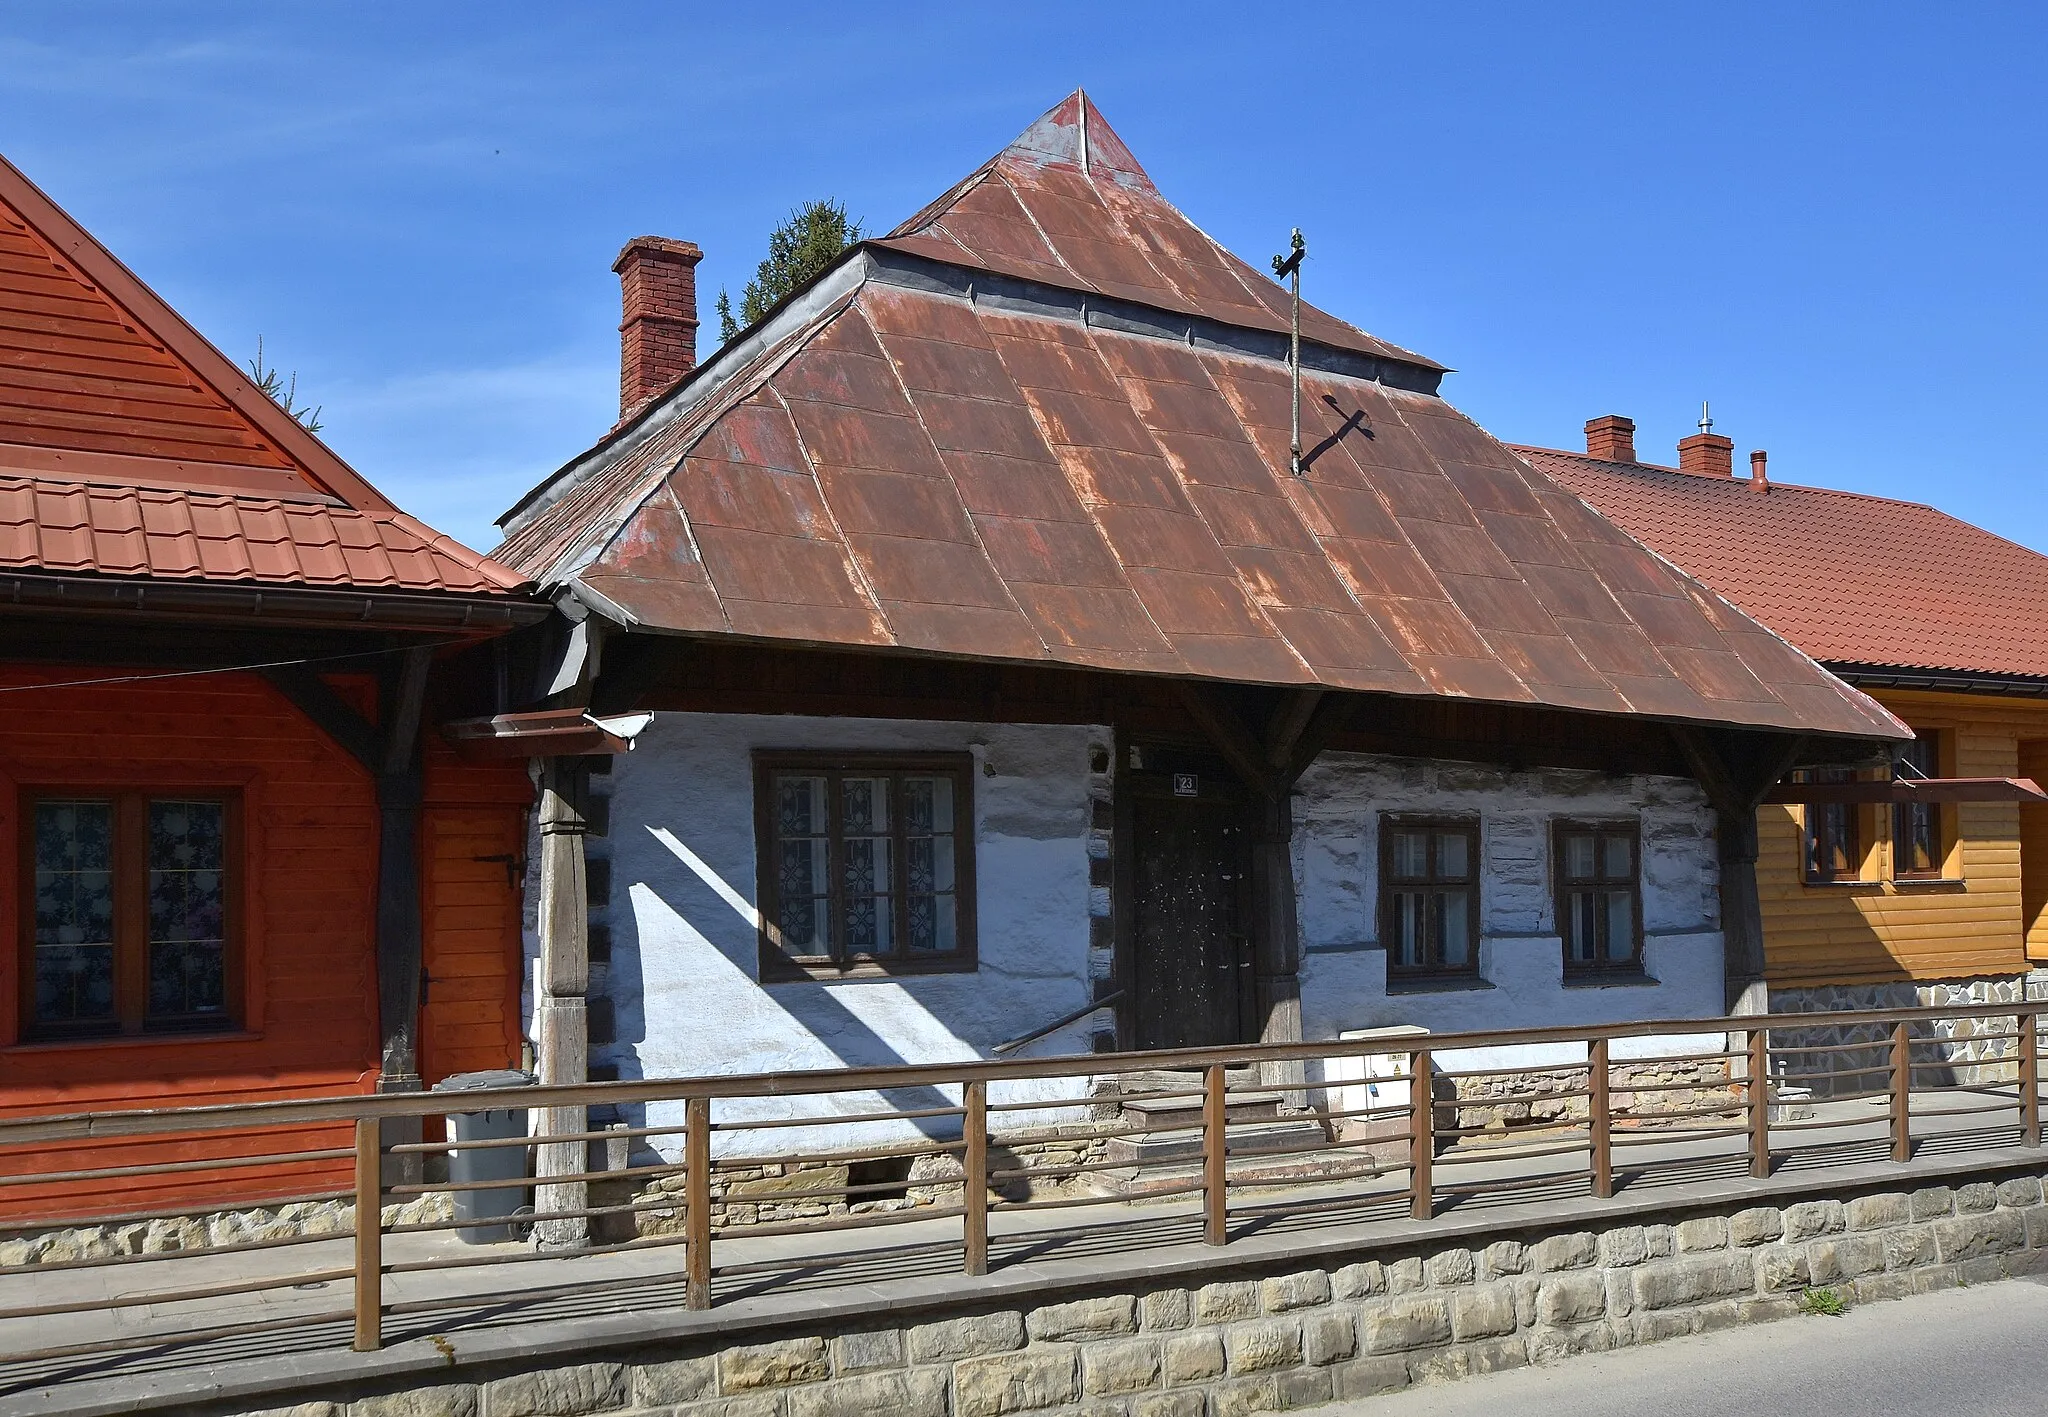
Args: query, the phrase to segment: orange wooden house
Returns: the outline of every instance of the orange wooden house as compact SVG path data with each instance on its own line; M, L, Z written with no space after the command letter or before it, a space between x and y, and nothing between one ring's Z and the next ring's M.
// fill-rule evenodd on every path
M519 874L531 788L523 763L458 761L432 724L503 705L506 633L546 617L516 575L404 514L302 427L14 168L0 160L0 855L12 863L9 908L0 911L0 1116L417 1088L453 1071L511 1064L519 1058ZM167 1183L134 1196L136 1207L303 1191L305 1180L259 1167L187 1192ZM65 1208L45 1192L0 1186L0 1220Z

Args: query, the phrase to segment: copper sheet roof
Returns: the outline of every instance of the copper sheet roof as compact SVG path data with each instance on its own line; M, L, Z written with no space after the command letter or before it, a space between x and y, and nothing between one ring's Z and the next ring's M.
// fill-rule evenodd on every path
M1746 479L1697 476L1651 465L1605 462L1569 452L1521 447L1522 457L1817 659L1837 663L1994 674L2048 675L2048 558L1928 506L1849 492L1773 482L1762 494Z
M101 245L10 165L0 158L0 568L55 573L490 594L520 587L525 579L402 513L264 394Z
M1305 477L1288 474L1289 377L1284 362L1233 348L1104 328L1047 302L984 301L971 289L874 264L838 298L786 323L737 370L718 360L682 386L640 439L605 445L514 512L500 556L545 584L570 580L621 621L681 632L814 644L893 647L982 659L1028 660L1229 680L1435 695L1858 735L1897 736L1890 716L1539 475L1439 398L1313 367L1304 373ZM989 170L1034 162L1070 186L1100 187L1112 177L1045 149L1043 119ZM1098 204L1088 247L1134 253L1140 239ZM1112 151L1113 134L1095 127L1096 152ZM979 271L962 248L950 266ZM1196 278L1171 264L1176 289Z

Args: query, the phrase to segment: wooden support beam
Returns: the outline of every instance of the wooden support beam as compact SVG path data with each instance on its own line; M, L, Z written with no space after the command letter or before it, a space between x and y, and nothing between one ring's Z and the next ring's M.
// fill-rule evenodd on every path
M1757 811L1765 794L1792 768L1808 745L1804 736L1756 733L1673 726L1672 737L1716 812L1721 873L1719 887L1723 936L1726 1006L1730 1012L1766 1011L1768 1000L1752 997L1764 987L1765 944L1756 871L1759 849Z
M1184 682L1176 686L1183 706L1213 746L1245 784L1256 792L1268 789L1273 777L1261 740L1246 727L1233 708L1212 689Z
M418 1069L417 1040L423 948L418 853L418 824L425 783L418 736L433 651L421 648L407 651L384 685L376 781L380 824L377 905L377 948L381 1050L379 1092L418 1091L423 1084ZM417 1168L417 1154L409 1154L407 1166ZM418 1141L417 1135L387 1140Z
M265 679L294 705L302 714L368 771L378 773L385 753L378 731L306 665L271 668L262 672Z

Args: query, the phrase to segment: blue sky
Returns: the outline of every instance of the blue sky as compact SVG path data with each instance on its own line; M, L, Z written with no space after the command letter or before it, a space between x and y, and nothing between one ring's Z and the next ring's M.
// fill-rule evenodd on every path
M234 358L265 348L323 408L331 444L404 506L474 545L493 545L492 520L533 481L594 440L616 416L617 248L641 232L698 241L704 297L745 282L773 224L802 199L830 195L882 230L951 185L1077 84L1084 85L1169 196L1217 238L1259 263L1299 224L1312 244L1306 292L1331 312L1457 367L1444 392L1503 439L1578 447L1586 417L1630 414L1645 458L1668 459L1707 396L1738 453L1769 448L1774 477L1923 500L2047 550L2041 389L2048 384L2048 204L2042 195L2048 20L2040 6L1842 4L1464 5L858 5L222 4L17 0L0 11L0 148Z

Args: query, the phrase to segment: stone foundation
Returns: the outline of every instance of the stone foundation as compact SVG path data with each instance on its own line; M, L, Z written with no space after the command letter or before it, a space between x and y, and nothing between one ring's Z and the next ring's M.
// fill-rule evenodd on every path
M893 1166L830 1160L722 1159L714 1162L711 1183L711 1223L716 1233L743 1232L752 1227L958 1204L963 1167L956 1152L882 1159ZM1079 1123L991 1137L988 1152L989 1171L1076 1168L1101 1160L1106 1142L1098 1133L1110 1124ZM594 1187L593 1205L656 1204L655 1208L613 1218L604 1229L610 1239L682 1233L684 1180L680 1174L661 1178L628 1194L622 1186L602 1195L602 1182ZM996 1178L989 1187L993 1199L1023 1200L1061 1194L1073 1177ZM881 1187L850 1196L798 1194L838 1190L853 1184Z
M1907 1008L1938 1008L2018 1003L2048 994L2028 976L2016 975L1937 981L1904 981L1769 988L1769 1008L1772 1015ZM1949 1019L1911 1026L1917 1046L1913 1049L1914 1087L2011 1083L2015 1075L2016 1051L2012 1019ZM1829 1064L1840 1076L1834 1079L1781 1075L1781 1081L1823 1097L1885 1091L1891 1032L1888 1024L1772 1027L1773 1048L1868 1044L1831 1055L1811 1055L1782 1061L1786 1073L1818 1072ZM1874 1070L1856 1075L1849 1070Z
M1672 1212L1665 1223L1506 1233L1484 1247L1383 1248L1351 1264L1268 1273L1218 1268L1219 1281L1191 1287L1113 1289L1033 1308L953 1309L878 1325L756 1330L743 1345L709 1339L577 1354L575 1365L522 1360L385 1386L305 1388L275 1393L269 1410L305 1417L387 1417L431 1413L466 1417L856 1417L997 1417L1041 1411L1107 1417L1228 1417L1361 1398L1406 1387L1799 1314L1804 1290L1824 1287L1854 1305L2048 1269L2048 1210L2038 1174L1998 1182L1844 1193L1844 1198ZM264 1403L177 1409L191 1417L251 1413Z
M1440 1107L1440 1121L1455 1113L1455 1127L1503 1130L1584 1123L1590 1115L1589 1069L1576 1067L1495 1077L1455 1078L1456 1106ZM1707 1107L1740 1110L1744 1099L1743 1085L1732 1077L1727 1060L1674 1059L1615 1062L1609 1068L1611 1112L1617 1125L1657 1126L1657 1113L1686 1112ZM1712 1125L1713 1118L1686 1117L1668 1124L1689 1126Z
M13 1229L0 1230L0 1266L12 1267L145 1253L165 1253L308 1235L352 1233L355 1207L350 1200L253 1207L114 1225L72 1225L29 1231ZM427 1223L453 1219L452 1199L447 1192L416 1197L403 1204L384 1206L383 1225Z

